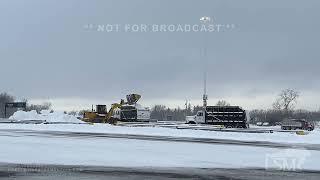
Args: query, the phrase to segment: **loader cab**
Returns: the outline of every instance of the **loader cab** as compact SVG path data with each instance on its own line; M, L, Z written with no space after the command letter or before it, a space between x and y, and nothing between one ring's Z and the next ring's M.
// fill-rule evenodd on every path
M116 108L113 113L112 117L116 119L119 119L120 121L120 114L121 112L120 108Z
M205 112L203 111L198 111L195 117L195 120L197 124L200 123L205 123Z

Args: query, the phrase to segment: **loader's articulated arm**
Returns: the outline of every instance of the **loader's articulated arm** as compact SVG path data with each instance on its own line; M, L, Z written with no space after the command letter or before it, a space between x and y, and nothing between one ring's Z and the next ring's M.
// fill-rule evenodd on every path
M130 94L126 96L127 101L125 103L125 100L121 99L120 103L116 103L112 104L110 110L106 113L102 113L94 112L93 110L90 112L86 112L84 113L84 117L83 119L89 122L93 122L97 119L101 121L99 122L106 123L115 124L117 123L117 119L113 117L114 112L117 108L121 108L124 105L134 105L141 97L141 95L137 94ZM99 114L104 114L106 115L102 118L99 118L102 116Z

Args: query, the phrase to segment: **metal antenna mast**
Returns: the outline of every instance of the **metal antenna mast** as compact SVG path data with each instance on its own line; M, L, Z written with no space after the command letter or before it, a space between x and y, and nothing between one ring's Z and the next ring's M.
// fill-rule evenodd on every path
M206 48L207 44L207 38L208 37L204 36L205 40L204 38L203 56L204 64L203 62L204 76L204 84L203 101L203 108L205 109L207 106L208 95L207 94L207 46ZM212 18L208 17L205 16L200 18L200 22L204 24L205 25L206 25L212 20L210 19ZM206 33L205 31L204 33Z
M207 80L207 74L208 73L204 72L204 87L203 102L203 107L205 108L207 105L208 96L207 93L207 86L206 88L207 84L206 86Z

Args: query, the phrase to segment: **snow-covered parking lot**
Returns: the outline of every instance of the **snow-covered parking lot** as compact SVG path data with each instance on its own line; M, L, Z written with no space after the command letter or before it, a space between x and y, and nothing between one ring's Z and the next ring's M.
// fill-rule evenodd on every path
M208 131L189 129L178 129L162 127L136 127L118 126L107 124L89 124L85 123L77 124L78 120L63 114L44 114L36 117L36 120L49 119L50 122L57 122L62 123L66 120L66 124L41 124L5 123L0 123L0 140L2 148L0 148L0 163L43 164L82 165L107 166L120 167L181 167L204 168L287 168L283 170L320 170L320 153L319 149L320 145L320 130L316 129L306 135L298 135L294 132L255 133ZM79 133L86 133L91 134L98 133L122 135L131 135L186 138L200 138L224 140L233 140L251 142L251 146L222 143L208 143L182 142L152 140L142 139L114 138L106 136L94 137L84 136ZM289 145L295 145L299 144L299 147L285 146L288 149L277 146L272 146L256 147L252 144L257 143L279 143ZM55 133L63 132L74 133L74 136L56 136ZM279 158L285 164L279 167ZM316 148L311 149L303 148L311 145Z
M206 168L279 168L278 164L273 161L275 157L295 158L294 164L289 164L290 168L305 170L320 170L319 162L320 158L320 151L297 149L284 149L246 146L196 143L155 141L129 139L101 138L69 137L59 137L40 135L27 135L11 133L4 134L1 132L0 137L1 146L0 151L0 163L6 163L29 164L49 164L72 165L90 165L120 167L183 167ZM71 130L80 129L74 126L69 126L69 130ZM39 125L42 129L47 126Z
M137 135L167 136L180 137L212 138L217 139L225 139L245 141L262 141L282 143L299 143L316 144L320 144L320 130L316 129L308 134L306 135L298 135L294 132L285 132L263 133L256 133L234 132L207 131L187 129L176 129L156 127L131 127L117 126L106 124L42 124L11 124L5 123L0 125L0 129L7 129L28 130L51 131L77 132L98 133L128 134Z

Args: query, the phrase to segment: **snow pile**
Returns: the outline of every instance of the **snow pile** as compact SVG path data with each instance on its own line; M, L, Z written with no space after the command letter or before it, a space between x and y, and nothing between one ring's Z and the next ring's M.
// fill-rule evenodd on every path
M44 120L46 119L42 118L40 114L39 114L34 110L30 111L27 111L29 112L23 111L18 111L14 113L10 118L9 116L9 119L16 120Z
M42 110L39 115L35 110L34 110L26 112L27 111L18 111L13 114L9 119L18 120L42 120L47 122L58 123L84 123L84 122L76 118L75 116L66 114L63 112L51 112L47 110Z

